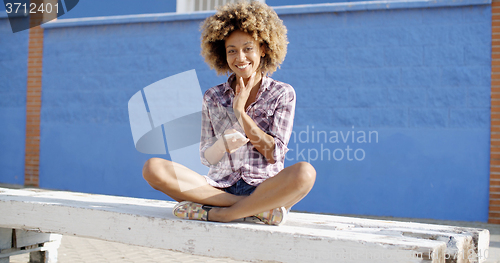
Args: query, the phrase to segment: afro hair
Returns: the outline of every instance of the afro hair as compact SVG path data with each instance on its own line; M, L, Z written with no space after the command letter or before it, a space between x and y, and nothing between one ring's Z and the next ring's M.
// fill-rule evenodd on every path
M285 58L287 50L287 30L283 23L274 10L265 4L257 1L250 2L244 1L234 4L228 4L218 9L215 15L208 17L203 23L201 27L201 54L211 69L215 69L218 75L228 75L232 72L226 60L225 40L233 31L240 30L247 33L257 41L265 46L265 56L261 58L260 65L261 72L270 75L277 70Z

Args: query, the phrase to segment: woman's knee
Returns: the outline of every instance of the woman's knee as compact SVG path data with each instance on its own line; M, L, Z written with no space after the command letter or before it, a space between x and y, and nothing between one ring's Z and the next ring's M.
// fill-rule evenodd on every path
M158 164L159 162L158 158L150 158L152 159L148 159L145 163L142 170L143 178L147 181L148 181L154 177L155 173L155 171L159 165Z
M154 188L163 181L167 178L164 178L166 173L161 170L164 170L166 166L166 162L170 161L159 158L152 158L148 160L144 163L143 170L142 169L143 178Z
M316 171L312 165L310 163L306 162L300 162L293 165L294 167L294 173L295 180L300 187L302 187L306 188L310 190L314 184L316 177Z

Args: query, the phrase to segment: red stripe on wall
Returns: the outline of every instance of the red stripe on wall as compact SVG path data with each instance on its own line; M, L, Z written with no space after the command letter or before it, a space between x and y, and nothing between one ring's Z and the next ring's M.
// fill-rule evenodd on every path
M28 186L39 187L39 168L40 136L40 114L41 110L42 72L43 46L43 29L39 26L34 26L29 29L29 42L27 82L26 117L25 161L25 174L24 185ZM43 17L41 14L30 14L30 26L39 24ZM34 2L44 2L42 1L31 1Z
M491 90L491 119L490 170L490 186L489 209L489 214L488 223L500 224L500 66L500 0L493 0L492 7L492 59Z

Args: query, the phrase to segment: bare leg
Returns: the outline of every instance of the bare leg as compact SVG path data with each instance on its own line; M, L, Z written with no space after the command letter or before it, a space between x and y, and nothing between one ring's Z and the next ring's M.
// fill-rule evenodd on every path
M145 164L143 168L143 176L148 183L155 189L160 191L166 194L175 200L180 202L185 200L208 205L217 206L230 206L243 199L245 196L238 196L230 194L209 185L203 176L180 164L159 158L150 158Z
M228 222L237 219L250 216L282 206L289 208L301 200L312 188L315 180L316 172L314 168L307 162L300 162L284 169L274 177L268 179L258 186L251 195L240 200L230 207L222 208L213 208L209 213L209 220L213 221Z
M315 169L307 162L300 162L284 169L275 176L268 179L258 186L254 192L249 196L238 196L227 193L219 189L210 186L202 176L186 167L170 161L159 158L151 158L145 164L143 170L143 175L147 182L155 189L163 192L175 200L180 202L185 200L208 205L219 206L222 208L213 208L209 213L209 220L213 221L228 222L237 219L250 216L279 207L283 206L288 209L305 197L314 184L316 173ZM191 185L188 191L183 191L179 185Z

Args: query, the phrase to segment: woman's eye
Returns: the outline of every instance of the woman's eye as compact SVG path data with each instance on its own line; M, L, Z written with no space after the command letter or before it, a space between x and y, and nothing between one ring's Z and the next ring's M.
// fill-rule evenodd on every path
M254 49L250 47L248 47L247 46L246 51L250 51Z

